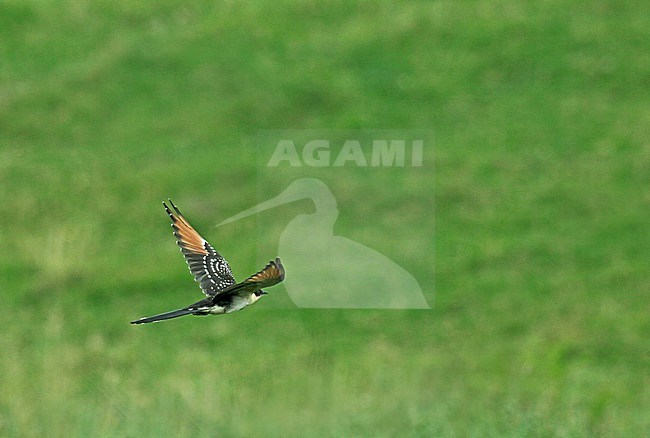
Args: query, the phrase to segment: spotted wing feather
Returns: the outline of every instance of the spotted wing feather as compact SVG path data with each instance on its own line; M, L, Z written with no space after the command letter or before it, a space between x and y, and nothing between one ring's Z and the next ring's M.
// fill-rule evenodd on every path
M168 199L173 211L163 202L165 209L171 220L175 236L191 272L206 296L212 296L236 283L229 265L227 261L204 239L199 234L189 223L177 207Z

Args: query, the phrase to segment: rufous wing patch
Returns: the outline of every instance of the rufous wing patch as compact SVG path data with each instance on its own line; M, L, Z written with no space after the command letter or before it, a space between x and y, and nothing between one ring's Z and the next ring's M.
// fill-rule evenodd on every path
M163 202L166 211L172 221L172 225L177 242L180 247L199 254L207 255L208 253L205 247L205 241L189 223L170 199L169 201L176 214L170 210L168 206Z
M275 284L282 281L284 278L285 273L284 268L279 258L274 259L276 260L268 263L265 268L248 278L245 282L251 282L260 283L266 286Z

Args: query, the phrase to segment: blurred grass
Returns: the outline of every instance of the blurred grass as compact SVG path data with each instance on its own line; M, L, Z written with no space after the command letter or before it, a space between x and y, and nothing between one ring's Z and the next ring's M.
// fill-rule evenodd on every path
M5 205L1 220L0 286L4 302L0 309L0 436L198 436L229 435L300 436L465 436L642 436L650 429L647 369L650 361L648 310L650 166L650 10L644 2L583 1L289 2L146 2L0 1L0 197ZM418 279L434 308L431 312L275 309L269 300L231 317L205 319L187 318L150 327L131 327L129 319L189 302L199 296L174 245L159 201L172 195L200 231L230 258L238 278L255 270L256 235L247 224L234 224L230 236L211 225L257 203L255 137L260 128L344 129L373 128L434 129L436 148L425 150L425 167L387 174L355 173L331 183L341 209L336 232L391 256ZM271 195L285 187L280 179L269 190Z

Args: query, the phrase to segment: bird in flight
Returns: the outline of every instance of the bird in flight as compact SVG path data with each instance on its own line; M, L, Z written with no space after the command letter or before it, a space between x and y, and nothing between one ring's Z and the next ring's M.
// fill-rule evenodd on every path
M235 281L228 263L189 223L169 198L169 203L173 211L163 202L164 207L172 222L173 233L189 267L195 279L199 284L206 298L188 306L180 309L132 321L131 324L143 324L165 320L187 315L194 315L223 314L235 312L257 302L264 295L268 293L261 289L275 285L285 279L285 271L279 257L269 263L262 270L239 283Z

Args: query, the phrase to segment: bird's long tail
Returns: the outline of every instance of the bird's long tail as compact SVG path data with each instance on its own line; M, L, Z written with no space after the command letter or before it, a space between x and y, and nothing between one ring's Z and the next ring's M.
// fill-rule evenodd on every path
M131 322L131 324L142 324L160 321L179 317L187 315L193 313L187 309L180 309L178 310L172 311L152 316L148 317L141 318L137 320Z

